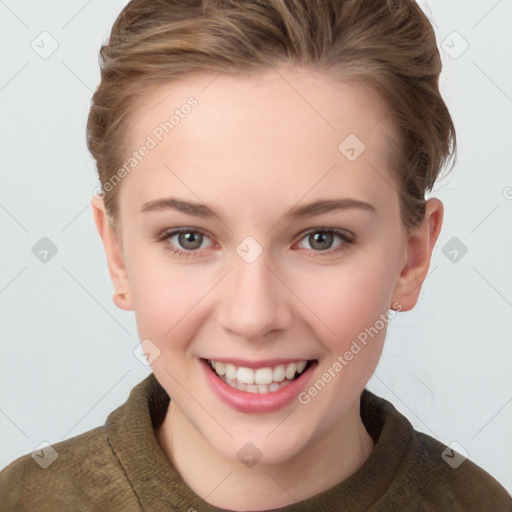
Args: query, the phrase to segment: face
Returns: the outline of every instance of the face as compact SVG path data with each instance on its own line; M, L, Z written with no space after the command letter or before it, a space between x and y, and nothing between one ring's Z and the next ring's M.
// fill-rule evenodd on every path
M226 460L240 461L240 449L249 442L259 449L262 464L287 461L320 440L350 416L358 415L360 394L379 361L392 302L407 310L403 297L410 245L400 218L398 186L388 162L389 137L395 135L384 103L370 90L297 69L284 69L281 76L274 72L249 78L204 75L161 86L145 98L130 121L129 155L138 150L137 160L119 185L119 215L116 238L110 244L109 262L115 285L127 293L118 306L135 311L140 340L145 340L154 374L170 396L176 411ZM218 373L228 372L221 379L206 362L215 360Z

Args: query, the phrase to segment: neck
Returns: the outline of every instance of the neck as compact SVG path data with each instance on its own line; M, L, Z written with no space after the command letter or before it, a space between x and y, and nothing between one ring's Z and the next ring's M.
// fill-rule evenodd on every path
M369 457L373 449L373 441L363 425L359 413L359 398L350 408L339 422L328 431L310 443L308 447L284 462L278 464L247 467L237 461L226 460L217 452L171 401L163 423L155 432L159 444L177 472L193 492L212 505L221 508L233 510L262 510L283 507L311 497L340 483L357 471Z

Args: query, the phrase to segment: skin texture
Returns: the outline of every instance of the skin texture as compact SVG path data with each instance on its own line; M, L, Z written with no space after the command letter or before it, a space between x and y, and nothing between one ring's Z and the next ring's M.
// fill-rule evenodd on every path
M344 84L303 69L285 68L251 77L198 75L177 83L160 85L139 105L131 119L127 154L141 146L155 127L194 95L198 104L118 185L120 211L115 230L109 225L102 199L91 199L97 229L103 241L118 308L135 311L140 340L149 339L161 351L150 367L172 399L163 424L155 434L170 461L193 491L213 505L234 510L274 509L310 497L348 478L369 458L374 445L359 416L360 395L378 363L384 342L386 326L306 405L296 401L274 413L249 414L236 411L218 399L206 382L197 359L229 357L250 360L274 358L318 359L310 384L327 372L363 330L373 325L394 305L404 312L415 306L442 223L443 207L438 199L428 199L424 222L408 234L400 220L398 185L388 162L388 138L395 133L388 116L388 107L368 88ZM353 198L373 205L375 212L352 208L286 221L285 211L319 199ZM221 217L200 218L170 209L141 212L141 206L150 201L170 197L206 204ZM185 257L171 253L172 248L185 251L192 245L180 245L178 236L157 242L159 235L169 229L186 227L205 233L200 248ZM349 134L355 134L367 147L355 161L349 161L337 148ZM356 237L351 245L336 235L322 247L310 235L320 228L343 229ZM247 236L252 236L264 252L249 264L235 250ZM259 449L262 457L255 466L246 467L236 454L249 441Z

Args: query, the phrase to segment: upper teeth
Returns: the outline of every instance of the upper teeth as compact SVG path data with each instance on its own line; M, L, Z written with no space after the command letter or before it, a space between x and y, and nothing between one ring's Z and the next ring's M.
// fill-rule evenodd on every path
M247 367L237 367L233 364L218 362L220 361L210 361L211 366L219 376L226 376L227 379L236 380L240 383L249 385L256 384L270 384L273 382L281 382L286 378L292 380L296 373L301 373L307 364L306 360L294 363L290 363L286 365L282 364L278 365L273 368L269 367L260 368L255 370Z

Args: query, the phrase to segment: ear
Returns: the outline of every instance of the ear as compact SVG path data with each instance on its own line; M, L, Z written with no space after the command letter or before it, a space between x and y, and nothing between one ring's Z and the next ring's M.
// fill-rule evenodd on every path
M115 291L113 298L114 303L121 309L126 310L133 310L133 303L130 291L128 275L125 265L121 241L120 237L114 228L110 225L103 199L93 196L91 200L91 205L97 230L102 240L106 255L109 272Z
M410 310L416 305L421 289L421 287L427 275L433 250L441 229L443 217L443 204L437 198L431 198L426 202L424 219L420 225L408 234L406 250L406 261L396 282L393 294L393 304L397 303L402 307L393 309L404 311Z

